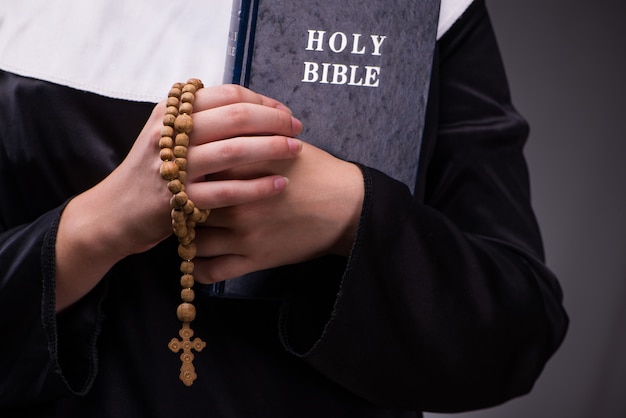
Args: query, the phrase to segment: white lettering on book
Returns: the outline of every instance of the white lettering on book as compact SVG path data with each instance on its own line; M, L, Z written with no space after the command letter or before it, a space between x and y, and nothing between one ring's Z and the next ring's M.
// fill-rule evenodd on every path
M238 31L229 31L228 37L229 43L227 47L227 55L233 57L235 57L237 48L236 46L238 37Z
M315 83L335 85L344 85L364 87L378 87L380 83L380 65L357 65L338 63L305 61L302 83ZM306 51L321 52L328 50L335 54L350 55L368 55L379 58L382 54L382 46L387 37L383 35L369 35L369 41L364 41L362 34L354 33L350 35L339 31L333 33L327 36L327 31L310 29L308 33Z
M320 72L320 64L313 62L304 62L304 76L301 82L341 85L347 84L351 86L378 87L379 83L380 67L374 66L365 66L337 64L335 63L321 63L321 75Z

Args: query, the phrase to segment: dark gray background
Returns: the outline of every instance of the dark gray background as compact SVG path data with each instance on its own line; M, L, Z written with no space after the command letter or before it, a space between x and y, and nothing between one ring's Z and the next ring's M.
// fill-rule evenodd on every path
M543 233L549 265L560 277L571 322L569 333L561 349L553 358L531 394L491 409L449 416L459 418L562 418L626 418L626 192L626 135L623 130L626 119L626 2L622 0L569 1L563 0L518 0L514 2L487 0L499 41L516 106L531 123L531 135L526 151L531 173L533 202ZM428 414L428 418L440 418L448 415Z

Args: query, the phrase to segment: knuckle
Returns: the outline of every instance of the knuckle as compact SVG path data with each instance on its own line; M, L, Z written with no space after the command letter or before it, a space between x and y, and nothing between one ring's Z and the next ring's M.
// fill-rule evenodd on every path
M161 123L165 114L166 110L166 101L161 101L153 107L149 119L148 118L149 123L151 123L155 125L158 125L160 130Z
M225 140L220 142L217 154L219 159L223 161L231 161L236 159L239 154L239 146L234 143L234 141Z
M240 125L245 124L250 118L251 111L248 107L241 103L237 103L228 107L227 114L228 117L233 124Z
M221 90L220 92L225 99L229 102L234 103L241 102L244 98L245 94L245 90L240 86L233 84L225 84L221 86Z
M161 101L155 105L152 111L152 116L155 117L157 116L160 117L165 113L166 107L166 100Z
M232 206L234 199L238 196L234 188L228 186L224 186L215 191L215 199L225 206Z

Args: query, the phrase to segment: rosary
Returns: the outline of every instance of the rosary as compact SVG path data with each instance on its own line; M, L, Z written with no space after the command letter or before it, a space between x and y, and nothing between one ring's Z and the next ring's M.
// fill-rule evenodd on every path
M185 192L185 183L187 172L187 149L189 142L189 135L193 128L192 115L196 91L203 87L202 81L195 79L189 79L186 84L176 83L169 91L159 144L162 163L160 170L162 178L167 181L168 190L173 194L170 201L172 228L179 241L178 254L182 260L180 267L181 276L180 283L182 287L181 294L182 303L177 307L177 317L183 323L178 335L182 339L172 338L168 345L169 349L175 353L182 351L180 358L182 363L179 378L188 387L198 378L193 365L194 355L192 350L200 352L207 344L199 338L192 339L194 332L189 325L196 317L196 311L193 302L195 295L193 290L194 280L193 274L194 266L193 260L196 255L196 247L194 243L196 224L206 221L210 211L197 209Z

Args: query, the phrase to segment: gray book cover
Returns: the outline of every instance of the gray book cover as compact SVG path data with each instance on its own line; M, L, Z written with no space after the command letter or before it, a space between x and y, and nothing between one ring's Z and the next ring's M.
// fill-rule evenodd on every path
M317 0L297 1L275 0L235 0L225 76L225 81L241 84L285 103L304 124L304 130L298 137L340 158L375 168L404 183L413 191L416 179L439 12L439 0L398 0L391 2L351 0ZM273 270L251 274L214 285L211 292L213 296L236 298L273 298L280 294L280 281Z
M236 76L226 75L232 80L285 103L304 124L305 128L300 138L321 148L342 159L353 161L378 169L403 182L412 190L415 183L438 19L439 2L427 0L397 0L393 2L349 0L345 1L327 0L287 1L283 0L237 0L233 13L242 23L236 30L234 48Z

